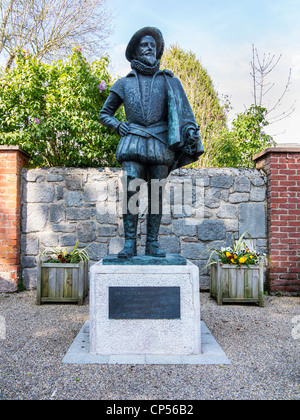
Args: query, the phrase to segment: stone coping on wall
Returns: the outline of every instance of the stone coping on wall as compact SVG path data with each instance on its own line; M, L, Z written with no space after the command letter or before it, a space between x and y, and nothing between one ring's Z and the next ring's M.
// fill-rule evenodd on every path
M277 147L273 147L267 148L261 152L253 156L253 160L256 161L262 158L268 154L271 153L287 153L285 154L292 153L300 153L300 144L296 143L291 143L287 144L278 144Z
M14 152L18 151L23 154L30 158L32 156L26 152L19 146L13 145L0 145L0 152L8 152L12 151Z

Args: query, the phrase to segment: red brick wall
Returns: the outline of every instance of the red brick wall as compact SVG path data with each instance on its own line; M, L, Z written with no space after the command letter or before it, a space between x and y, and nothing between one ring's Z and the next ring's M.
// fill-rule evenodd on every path
M16 290L17 275L20 270L20 213L21 209L20 174L22 167L27 165L28 161L28 157L19 147L0 146L0 291L12 291Z
M279 292L300 295L300 146L298 147L285 147L271 148L254 157L257 162L257 168L266 170L268 177L268 239L269 255L273 264L269 271L270 292Z

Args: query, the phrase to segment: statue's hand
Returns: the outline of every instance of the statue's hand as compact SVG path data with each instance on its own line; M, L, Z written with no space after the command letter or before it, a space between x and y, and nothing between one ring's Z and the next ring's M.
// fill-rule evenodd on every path
M126 122L122 123L119 127L119 132L122 137L127 136L129 134L130 130L128 122Z
M190 129L189 127L186 133L186 141L184 145L183 149L185 152L186 153L192 155L195 153L196 153L198 143L200 139L199 127L195 128L196 127L191 127Z
M196 141L198 140L200 136L199 129L192 128L188 130L188 141L193 142L191 141Z

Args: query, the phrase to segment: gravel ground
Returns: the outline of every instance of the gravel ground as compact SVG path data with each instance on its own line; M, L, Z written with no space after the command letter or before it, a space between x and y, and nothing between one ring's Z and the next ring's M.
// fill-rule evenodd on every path
M292 318L300 315L300 298L284 297L265 297L265 309L254 306L229 305L218 307L206 292L201 295L202 307L202 318L233 364L229 366L216 365L212 366L148 366L64 365L61 361L84 323L88 318L88 301L81 307L74 305L35 305L35 291L9 295L0 295L0 317L4 317L6 326L6 339L0 339L0 400L38 399L47 400L51 399L152 400L219 400L223 399L248 400L300 400L300 339L296 340L292 336Z

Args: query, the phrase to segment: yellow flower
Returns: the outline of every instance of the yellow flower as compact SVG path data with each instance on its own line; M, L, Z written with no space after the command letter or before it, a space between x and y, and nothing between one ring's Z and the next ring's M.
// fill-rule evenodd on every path
M254 257L252 255L248 258L253 259Z
M239 257L236 255L234 255L234 259L237 259Z
M233 259L231 259L231 262L234 264L236 264L236 261Z
M229 258L231 257L231 253L227 252L226 253L226 257Z
M239 262L243 264L244 263L247 261L247 257L241 257L239 260Z

